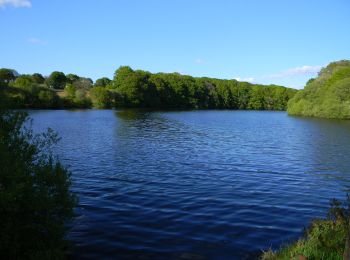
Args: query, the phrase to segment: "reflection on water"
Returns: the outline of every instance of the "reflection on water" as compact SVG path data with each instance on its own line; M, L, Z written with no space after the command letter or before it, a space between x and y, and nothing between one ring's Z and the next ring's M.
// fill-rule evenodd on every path
M344 121L310 119L291 117L281 112L215 111L173 112L88 110L84 111L31 111L35 129L40 130L50 127L58 131L62 139L56 150L62 160L72 169L74 182L73 188L80 198L76 221L69 236L76 245L74 255L86 258L134 258L199 259L203 258L234 259L249 258L262 249L279 247L281 243L297 237L302 233L302 229L313 217L324 216L330 198L343 199L345 191L349 190L350 122Z

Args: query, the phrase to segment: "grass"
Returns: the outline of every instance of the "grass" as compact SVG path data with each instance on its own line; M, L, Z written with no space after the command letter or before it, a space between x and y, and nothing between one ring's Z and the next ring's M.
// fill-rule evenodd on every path
M275 252L271 249L270 249L262 253L261 259L265 260L290 259L309 259L307 260L317 259L334 260L343 259L344 250L349 228L349 205L347 208L341 207L341 203L333 199L331 208L326 219L317 219L313 221L308 229L306 229L304 236L292 244L283 246L282 245L281 249ZM350 201L348 196L348 205Z

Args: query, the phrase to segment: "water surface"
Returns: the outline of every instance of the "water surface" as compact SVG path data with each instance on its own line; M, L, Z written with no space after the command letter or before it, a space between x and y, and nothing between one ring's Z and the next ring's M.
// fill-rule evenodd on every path
M76 111L30 111L37 132L51 126L62 138L55 151L73 173L73 189L80 198L76 219L69 237L75 244L74 256L82 258L155 259L237 259L250 258L262 249L278 248L282 243L301 236L303 227L313 218L325 215L331 198L343 199L350 186L350 121L342 121L291 117L282 112L225 111L165 112L94 110Z

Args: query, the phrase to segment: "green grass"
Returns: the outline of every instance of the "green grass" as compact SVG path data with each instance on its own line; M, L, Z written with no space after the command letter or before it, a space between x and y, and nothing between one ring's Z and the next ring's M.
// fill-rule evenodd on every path
M270 249L262 253L261 259L265 260L288 259L309 259L307 260L317 259L334 260L343 259L343 254L348 231L349 229L349 208L346 209L339 206L341 205L338 201L334 201L328 215L328 219L320 219L314 220L310 226L305 232L304 236L295 242L289 245L282 246L281 249L275 252Z

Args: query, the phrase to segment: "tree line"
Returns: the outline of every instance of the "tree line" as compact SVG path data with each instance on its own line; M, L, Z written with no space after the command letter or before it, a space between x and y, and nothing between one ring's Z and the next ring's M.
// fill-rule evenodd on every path
M143 70L134 70L127 66L122 66L115 71L113 79L105 77L99 79L94 82L90 79L73 74L65 74L57 71L53 72L47 77L37 73L30 75L20 75L13 69L0 69L0 91L4 92L11 107L32 108L88 108L92 107L99 108L125 108L178 109L241 109L264 110L286 110L288 101L296 94L297 90L275 85L263 85L244 82L203 77L194 77L177 73L158 73L154 74Z

